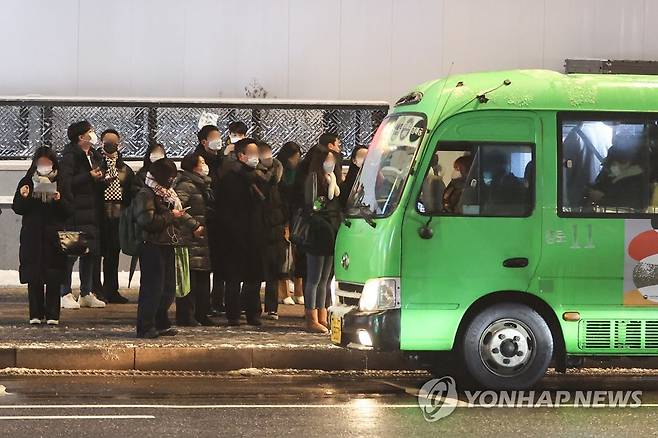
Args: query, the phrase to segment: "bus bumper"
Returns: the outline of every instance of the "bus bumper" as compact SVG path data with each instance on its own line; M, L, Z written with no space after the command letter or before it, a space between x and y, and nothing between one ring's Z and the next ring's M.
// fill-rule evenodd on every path
M400 309L394 309L371 312L362 312L353 306L336 305L329 308L329 323L332 343L342 347L364 350L389 351L398 351L400 347Z

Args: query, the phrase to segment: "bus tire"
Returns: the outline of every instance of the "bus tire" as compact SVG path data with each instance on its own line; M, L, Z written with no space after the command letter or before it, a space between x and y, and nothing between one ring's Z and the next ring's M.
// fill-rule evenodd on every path
M501 303L485 308L469 322L462 338L461 345L462 358L469 374L477 384L490 389L527 389L536 384L544 375L552 358L554 345L550 328L544 319L534 310L526 305L518 303Z

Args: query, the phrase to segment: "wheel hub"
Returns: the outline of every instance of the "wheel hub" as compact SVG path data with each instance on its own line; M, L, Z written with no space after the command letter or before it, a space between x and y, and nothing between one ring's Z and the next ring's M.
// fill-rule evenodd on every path
M486 328L481 337L479 347L480 356L484 364L492 373L503 376L511 376L519 373L529 364L534 356L534 336L531 330L520 321L511 318L495 321Z

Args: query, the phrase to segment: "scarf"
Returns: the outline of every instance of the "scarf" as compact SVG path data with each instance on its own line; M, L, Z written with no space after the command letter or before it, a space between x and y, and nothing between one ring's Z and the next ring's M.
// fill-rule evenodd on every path
M340 196L340 189L335 175L333 172L331 173L325 175L328 185L328 199L331 200Z
M38 199L44 203L49 203L53 201L55 193L54 192L42 191L39 190L39 186L42 184L48 184L53 183L57 175L57 171L55 169L46 175L39 175L35 169L32 179L34 189L32 194L33 198Z
M107 202L118 202L122 201L122 187L118 175L117 164L118 156L117 152L109 154L103 150L107 166L105 179L109 182L104 192L104 200Z
M166 188L161 185L155 180L150 172L148 172L146 178L145 182L146 186L152 189L158 197L162 198L170 207L176 210L182 210L182 204L178 196L175 191L171 188Z

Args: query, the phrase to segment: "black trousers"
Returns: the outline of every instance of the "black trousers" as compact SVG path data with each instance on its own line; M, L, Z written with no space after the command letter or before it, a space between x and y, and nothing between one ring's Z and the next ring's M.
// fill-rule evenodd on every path
M260 300L260 282L246 282L242 283L238 281L226 281L226 313L228 321L235 321L239 320L242 308L244 307L248 321L249 320L257 319L261 315Z
M210 296L211 302L212 307L217 310L221 311L225 310L226 302L226 284L219 273L219 269L215 269L213 275L212 288Z
M199 322L207 320L210 307L210 272L206 271L190 270L190 281L191 289L189 294L182 298L176 298L176 321L180 324L188 324L195 320Z
M59 282L52 282L45 285L45 300L44 297L44 284L39 283L28 283L28 290L29 312L30 319L36 319L59 320L60 316L60 288L61 286Z
M118 272L120 252L119 227L119 219L105 218L103 231L104 233L104 242L102 268L103 270L103 284L102 289L103 295L107 298L111 297L117 294L119 290Z
M278 312L278 304L279 296L278 298L279 281L278 279L274 279L266 282L265 291L265 312Z
M175 274L175 261L174 250L172 246L157 245L146 243L142 246L139 257L141 280L138 300L137 321L137 334L142 335L152 329L165 330L171 327L171 323L168 317L168 311L175 299L175 289L176 285Z

